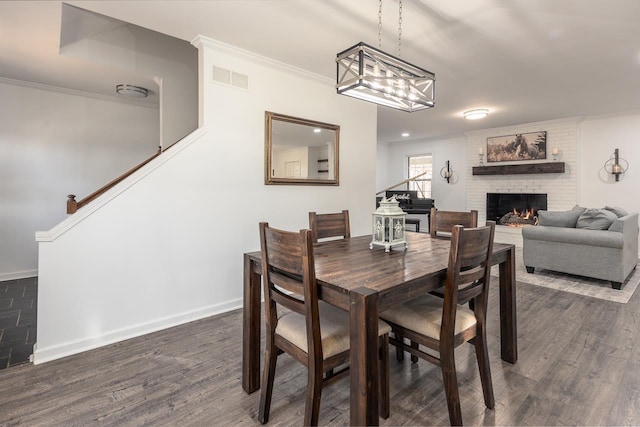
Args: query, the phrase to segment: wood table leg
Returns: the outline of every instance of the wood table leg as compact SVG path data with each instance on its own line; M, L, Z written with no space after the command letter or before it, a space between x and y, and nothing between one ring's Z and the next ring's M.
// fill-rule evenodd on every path
M257 273L257 265L253 262L249 256L244 254L243 307L243 349L242 372L242 386L245 392L252 393L260 388L260 348L261 326L260 318L261 314L261 274Z
M376 291L363 287L350 291L350 382L350 422L351 426L379 425L379 403L378 386L379 382L378 339L378 295Z
M500 319L501 341L501 356L503 360L511 363L515 363L518 357L517 346L516 284L515 269L516 262L515 259L515 247L511 246L506 261L499 264L500 300Z

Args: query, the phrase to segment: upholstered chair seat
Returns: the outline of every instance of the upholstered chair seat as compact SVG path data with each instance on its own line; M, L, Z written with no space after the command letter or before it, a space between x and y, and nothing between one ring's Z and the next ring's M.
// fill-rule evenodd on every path
M321 343L323 351L323 358L327 359L350 349L349 316L348 312L319 300L318 305L319 311ZM280 336L293 344L305 352L308 352L306 328L306 321L304 316L295 312L287 312L280 317L275 330L275 334ZM378 323L379 335L386 335L391 331L391 327L385 322L381 320Z
M432 295L425 295L423 296L384 311L381 315L383 318L403 328L408 329L436 340L440 340L443 312L443 299ZM457 335L468 329L475 328L477 322L474 312L465 306L459 305L456 308L456 314L454 334Z

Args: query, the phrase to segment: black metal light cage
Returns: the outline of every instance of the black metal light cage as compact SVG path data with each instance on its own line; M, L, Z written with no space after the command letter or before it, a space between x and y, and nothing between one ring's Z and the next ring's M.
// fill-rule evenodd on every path
M337 68L337 80L336 87L337 93L353 97L403 111L411 112L434 107L435 103L435 75L429 71L409 63L364 43L360 42L355 45L337 54L336 60Z

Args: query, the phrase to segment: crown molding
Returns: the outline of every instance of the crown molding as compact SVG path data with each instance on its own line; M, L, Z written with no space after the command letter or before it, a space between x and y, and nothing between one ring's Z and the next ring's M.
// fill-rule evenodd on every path
M583 116L576 116L570 117L543 121L522 123L515 124L477 130L465 132L464 135L468 137L483 135L489 132L494 133L503 131L506 132L510 132L512 128L527 127L542 127L555 124L567 123L568 124L578 124L583 120Z
M190 43L200 50L206 48L237 56L254 63L272 68L289 73L334 87L336 83L332 79L322 75L267 57L258 54L223 42L218 41L202 35L197 35Z

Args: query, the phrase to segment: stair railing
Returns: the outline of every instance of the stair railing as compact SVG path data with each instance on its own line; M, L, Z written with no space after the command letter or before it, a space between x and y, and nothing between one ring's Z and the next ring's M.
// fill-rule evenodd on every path
M73 214L79 209L98 197L131 175L144 166L163 152L162 147L159 146L157 152L150 157L110 182L79 201L75 200L76 195L72 194L68 195L67 203L67 214Z

